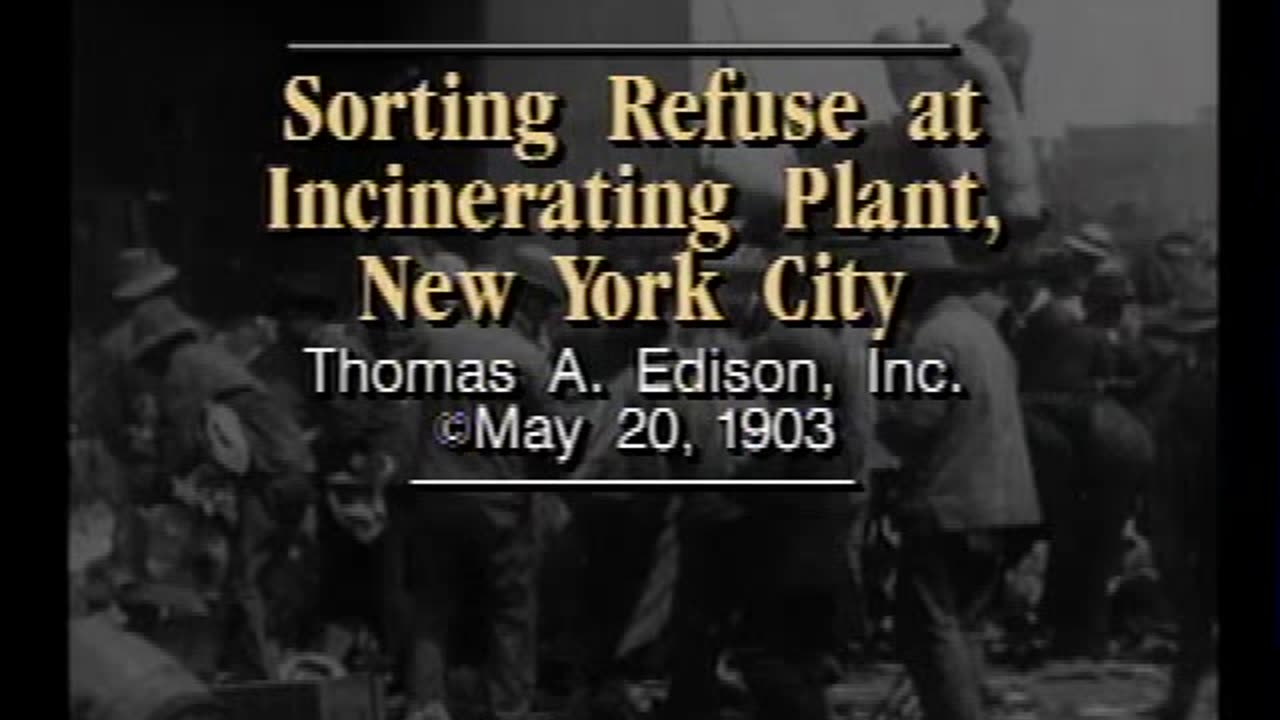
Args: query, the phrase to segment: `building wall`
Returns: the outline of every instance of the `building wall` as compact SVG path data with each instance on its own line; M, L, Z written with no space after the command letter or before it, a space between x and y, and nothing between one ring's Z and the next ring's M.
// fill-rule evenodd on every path
M1053 171L1057 197L1082 215L1106 219L1122 207L1133 216L1146 238L1169 230L1193 228L1216 220L1219 173L1217 129L1209 117L1197 124L1179 125L1139 125L1111 128L1074 128L1067 133L1056 156Z

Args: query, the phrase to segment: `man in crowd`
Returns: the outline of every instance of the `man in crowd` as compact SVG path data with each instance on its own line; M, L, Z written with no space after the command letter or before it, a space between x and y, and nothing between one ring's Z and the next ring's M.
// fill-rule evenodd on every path
M1005 72L1020 110L1025 108L1024 95L1025 76L1030 61L1032 46L1030 31L1010 15L1011 0L984 0L985 13L982 19L967 31L968 38L988 48L996 58Z
M1067 636L1056 643L1058 649L1100 660L1108 654L1111 618L1108 594L1109 581L1120 569L1124 546L1124 526L1133 515L1141 482L1150 470L1154 449L1150 432L1133 411L1135 385L1144 370L1132 311L1133 291L1127 274L1119 264L1105 263L1090 280L1083 297L1087 325L1079 332L1081 345L1094 347L1089 372L1091 387L1079 389L1080 401L1088 404L1087 427L1077 451L1079 475L1065 513L1072 523L1058 534L1075 536L1065 552L1078 551L1078 557L1067 561L1069 574L1061 580L1060 593L1071 587L1071 599L1062 598L1065 625L1057 629Z
M400 400L333 391L317 392L316 357L305 352L305 348L328 348L347 352L350 358L367 361L375 359L360 334L349 325L337 321L336 290L324 276L312 273L289 274L280 282L274 308L279 329L277 342L256 358L251 367L306 432L317 462L316 470L324 501L317 506L317 535L313 548L321 589L315 593L309 617L320 623L343 624L358 619L365 628L381 631L384 647L393 647L401 636L385 598L395 598L394 589L381 587L383 579L381 563L387 520L385 486L404 474L403 459L414 439L410 436L412 407ZM323 378L330 388L336 387L337 369Z
M1040 514L1023 432L1014 360L990 322L975 310L964 295L966 287L945 242L925 238L901 238L903 258L895 264L924 276L910 300L903 336L911 358L945 360L965 397L939 396L884 401L880 411L883 439L904 462L904 486L897 497L896 522L902 533L898 571L896 626L900 648L927 720L981 718L983 650L979 639L985 614L1002 580L1004 531L1038 524Z
M257 654L257 672L272 678L278 660L268 620L269 599L262 596L260 571L279 553L296 544L304 512L311 500L310 484L313 461L301 429L286 410L240 362L216 345L201 340L198 324L169 299L158 299L139 308L134 316L131 360L158 381L161 414L169 431L161 438L165 476L184 476L213 469L231 484L238 503L230 519L235 531L232 578Z
M111 296L119 310L120 320L101 340L108 370L96 410L104 415L96 423L104 429L108 448L118 457L136 470L132 484L136 502L145 503L163 498L168 485L156 475L156 416L154 382L129 362L134 319L141 309L156 302L171 302L172 293L180 276L179 270L166 262L153 248L128 248L119 253L116 269L117 281Z
M1124 520L1132 507L1133 485L1150 451L1148 437L1132 415L1103 393L1100 381L1112 375L1110 366L1121 357L1109 338L1126 300L1106 297L1123 278L1098 280L1098 270L1114 256L1107 232L1099 226L1087 226L1064 239L1062 248L1043 257L1041 268L1047 282L1013 336L1030 443L1051 551L1041 606L1045 629L1051 636L1050 655L1060 659L1096 657L1106 653L1106 579L1118 549ZM1103 532L1084 533L1079 529L1105 515ZM1086 315L1086 302L1096 309L1092 325ZM1093 297L1085 300L1092 287Z

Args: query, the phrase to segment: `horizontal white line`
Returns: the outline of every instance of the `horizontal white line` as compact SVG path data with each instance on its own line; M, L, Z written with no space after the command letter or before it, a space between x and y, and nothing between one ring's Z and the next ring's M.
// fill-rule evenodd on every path
M859 485L858 481L840 479L776 480L676 479L650 479L628 480L617 479L607 480L602 479L592 480L571 479L555 480L490 480L468 479L413 479L408 482L412 485L510 487L535 486L541 487L560 486L678 486L685 485L708 486L766 486L779 487L834 486L850 487Z
M737 54L851 54L874 55L901 54L956 54L959 50L958 45L942 43L740 43L718 44L696 43L390 43L323 43L291 42L286 45L290 51L414 51L448 53L528 53L604 53L608 54L651 53L732 55Z

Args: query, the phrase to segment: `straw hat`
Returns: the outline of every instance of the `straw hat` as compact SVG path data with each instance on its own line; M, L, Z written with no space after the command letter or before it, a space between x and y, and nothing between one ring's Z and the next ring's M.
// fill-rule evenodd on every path
M136 362L151 352L164 345L182 338L197 338L199 333L199 324L183 311L170 298L157 298L137 308L132 320L132 345L130 351L131 359Z
M172 283L178 276L178 270L165 262L154 249L138 247L124 250L117 256L116 283L111 295L117 300L136 300L154 293Z

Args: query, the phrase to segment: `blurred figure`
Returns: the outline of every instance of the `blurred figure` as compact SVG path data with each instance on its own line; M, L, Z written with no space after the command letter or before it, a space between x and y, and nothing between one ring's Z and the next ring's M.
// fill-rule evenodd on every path
M1109 350L1106 364L1101 373L1104 383L1113 389L1120 389L1118 382L1130 383L1142 375L1141 320L1136 305L1137 297L1132 280L1125 267L1117 263L1110 263L1101 267L1090 280L1083 299L1086 318L1090 326L1102 331Z
M554 477L558 470L545 460L517 453L479 453L452 449L437 435L430 420L449 413L471 416L478 402L477 397L434 395L417 404L413 415L423 419L414 432L415 441L405 456L406 479L470 479L478 483L493 483L494 489L468 491L445 489L429 491L405 485L389 489L388 570L393 586L402 588L411 630L407 677L411 719L451 717L446 688L447 671L459 663L451 651L462 645L481 650L489 713L501 720L521 720L530 714L534 698L536 671L536 588L538 555L535 492L496 489L506 480ZM506 328L461 323L453 327L416 326L399 350L399 357L427 357L447 360L514 361L519 367L522 391L511 400L532 414L553 411L545 390L549 374L545 353L517 333ZM480 643L463 643L459 629L474 625L481 637Z
M103 429L103 437L112 453L132 469L133 500L142 503L161 501L167 493L167 483L156 475L158 461L156 395L155 381L129 362L135 317L142 309L154 303L173 302L171 297L181 273L151 248L128 248L119 253L116 269L116 283L111 295L119 311L120 320L102 339L107 371L100 385L94 425ZM202 324L197 323L196 330L201 333L207 332Z
M1105 655L1105 577L1097 578L1109 562L1096 554L1089 544L1100 537L1112 538L1114 533L1083 533L1080 529L1094 518L1088 497L1104 487L1102 478L1110 472L1098 464L1111 446L1102 426L1123 427L1141 435L1126 416L1110 403L1100 410L1099 378L1107 374L1109 343L1104 332L1086 323L1085 296L1092 285L1096 293L1103 286L1094 283L1099 269L1113 256L1109 233L1099 226L1087 225L1063 240L1062 247L1043 257L1040 271L1045 279L1012 342L1018 365L1028 442L1051 549L1041 609L1042 620L1052 639L1052 655L1065 658ZM1080 591L1088 587L1088 600L1081 602ZM1098 297L1090 302L1109 306ZM1131 485L1132 476L1120 478Z
M104 339L104 346L117 357L127 358L130 349L131 333L128 325L134 310L157 299L170 297L180 274L178 269L169 264L152 248L128 248L119 254L116 268L117 282L112 292L112 298L121 308L123 319Z
M1093 348L1088 368L1092 388L1077 390L1084 415L1076 449L1079 474L1070 491L1062 496L1071 525L1056 527L1056 543L1051 549L1051 576L1061 604L1055 608L1056 652L1069 656L1083 655L1100 660L1109 654L1109 636L1112 625L1108 595L1109 582L1121 569L1124 550L1124 527L1135 511L1139 489L1151 469L1155 451L1150 431L1132 410L1137 384L1145 369L1132 311L1133 289L1127 275L1119 265L1104 265L1090 280L1083 297L1087 315L1086 327L1077 332L1080 346Z

